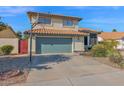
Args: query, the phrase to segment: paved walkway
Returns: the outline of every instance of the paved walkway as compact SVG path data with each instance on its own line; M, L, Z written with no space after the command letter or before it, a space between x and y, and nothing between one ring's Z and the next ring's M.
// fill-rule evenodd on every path
M99 62L98 62L92 58L88 57L79 56L73 55L39 55L34 58L32 66L32 69L30 73L26 83L16 85L34 85L52 86L50 85L57 86L72 86L89 85L124 85L124 71L122 70L116 69L106 65Z

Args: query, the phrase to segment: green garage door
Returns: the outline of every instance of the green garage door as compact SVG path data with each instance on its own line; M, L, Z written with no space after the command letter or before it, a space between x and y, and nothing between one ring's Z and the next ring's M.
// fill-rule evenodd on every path
M37 37L36 40L36 52L37 54L50 53L71 53L72 51L72 39L70 38L57 38L43 37Z

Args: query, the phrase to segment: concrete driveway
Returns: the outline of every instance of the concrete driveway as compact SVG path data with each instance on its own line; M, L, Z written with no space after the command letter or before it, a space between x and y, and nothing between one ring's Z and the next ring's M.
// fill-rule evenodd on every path
M90 57L79 56L70 54L67 55L39 55L35 56L33 61L32 68L26 83L18 84L16 85L31 85L36 86L34 85L52 86L50 85L57 86L73 86L90 85L124 85L124 71L122 70L116 69L101 63Z

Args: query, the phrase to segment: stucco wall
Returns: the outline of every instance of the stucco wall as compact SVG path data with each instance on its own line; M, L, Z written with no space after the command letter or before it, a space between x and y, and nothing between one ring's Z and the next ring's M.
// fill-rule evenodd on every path
M51 18L51 24L49 25L38 24L37 27L36 25L34 29L38 29L44 27L51 28L55 28L60 29L58 28L62 29L60 28L65 29L70 29L76 31L78 31L78 21L74 20L73 19L74 25L71 27L69 27L65 26L67 27L63 26L63 21L65 20L58 18ZM35 19L36 18L33 18L33 22Z
M18 39L16 38L0 38L0 46L6 45L10 45L14 46L14 51L13 49L12 54L18 54Z
M36 42L35 44L36 40L34 36L32 39L32 52L35 53L36 51ZM28 39L28 54L30 51L30 39Z
M98 36L97 40L99 41L97 42L103 41L103 38Z
M73 37L73 51L84 51L84 37Z
M115 40L119 42L119 46L118 44L117 49L124 49L124 39L117 39L119 40Z

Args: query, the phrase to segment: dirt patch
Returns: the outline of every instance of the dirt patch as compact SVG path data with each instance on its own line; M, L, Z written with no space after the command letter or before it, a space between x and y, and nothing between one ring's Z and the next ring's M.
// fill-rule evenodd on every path
M80 55L91 58L99 62L110 66L115 68L124 69L124 60L123 63L118 64L111 61L110 61L109 57L92 57L92 56L91 52L84 52L80 54ZM124 59L124 51L120 51L120 52Z
M1 79L0 77L0 86L5 86L14 84L18 83L22 83L26 81L29 73L29 70L26 70L22 71L11 71L4 73L0 75Z
M120 51L119 51L124 58L124 50Z
M124 69L124 67L123 67L120 65L116 63L110 61L108 57L94 57L93 56L94 60L96 60L101 63L108 65L115 68Z

